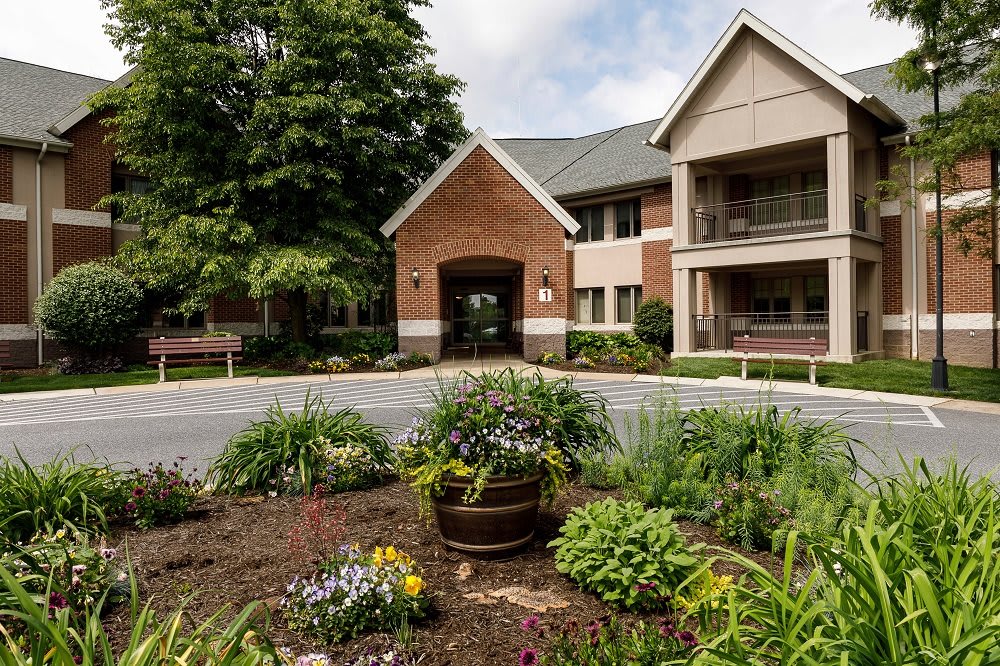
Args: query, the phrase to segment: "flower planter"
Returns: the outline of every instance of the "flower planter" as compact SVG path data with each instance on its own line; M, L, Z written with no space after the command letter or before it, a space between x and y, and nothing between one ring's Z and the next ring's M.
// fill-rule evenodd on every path
M544 475L537 473L527 477L513 476L490 476L479 500L467 505L462 498L471 485L471 478L448 476L444 493L432 501L442 541L450 548L477 557L494 559L510 555L526 547L532 541L541 497L540 483Z

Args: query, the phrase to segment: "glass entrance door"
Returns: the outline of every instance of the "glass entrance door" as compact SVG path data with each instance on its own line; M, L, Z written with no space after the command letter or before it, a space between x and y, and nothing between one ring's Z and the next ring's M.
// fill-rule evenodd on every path
M505 344L509 340L510 330L509 308L510 294L508 289L500 287L468 287L454 290L452 296L452 328L454 344Z

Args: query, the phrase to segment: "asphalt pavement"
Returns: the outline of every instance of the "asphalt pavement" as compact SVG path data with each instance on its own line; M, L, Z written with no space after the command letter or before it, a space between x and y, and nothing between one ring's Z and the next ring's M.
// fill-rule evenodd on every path
M398 377L331 381L295 381L238 385L188 384L184 390L138 390L107 395L24 395L0 399L0 454L11 455L16 445L29 460L40 463L72 449L82 459L93 457L137 465L184 456L203 470L210 458L218 454L230 436L261 415L277 399L286 410L300 409L308 392L338 407L353 406L394 433L399 433L419 410L427 406L438 382L429 377L408 377L404 374ZM783 410L801 406L803 418L836 419L871 449L860 456L865 465L877 472L899 466L897 452L907 461L917 454L936 462L951 454L981 475L1000 465L999 415L929 406L918 399L897 398L898 402L871 396L859 400L842 392L781 385L782 390L761 391L758 386L668 385L590 378L576 380L577 387L600 392L609 402L616 430L623 435L627 419L634 419L637 411L658 398L676 400L681 410L723 402L745 404L769 401Z

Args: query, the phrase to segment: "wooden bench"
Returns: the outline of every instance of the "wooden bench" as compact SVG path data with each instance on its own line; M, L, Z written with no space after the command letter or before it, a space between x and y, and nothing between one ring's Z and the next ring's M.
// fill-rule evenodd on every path
M9 341L0 341L0 368L7 367L13 367L8 361L11 359L10 342Z
M239 335L227 337L159 338L149 339L149 356L159 359L149 361L148 365L159 365L160 382L166 381L165 366L170 365L205 363L227 362L229 378L233 378L233 362L242 360L242 339Z
M742 352L744 356L732 359L741 362L741 378L746 381L749 363L772 363L778 365L809 365L809 383L816 385L816 366L827 364L817 360L816 356L827 356L827 340L814 338L804 339L766 338L746 336L733 338L733 350L738 353ZM783 354L798 355L808 355L810 360L761 358L750 358L751 353Z

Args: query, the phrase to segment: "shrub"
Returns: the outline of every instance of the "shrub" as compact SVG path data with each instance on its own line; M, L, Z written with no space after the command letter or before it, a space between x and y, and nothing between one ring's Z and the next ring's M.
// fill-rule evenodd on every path
M601 358L605 353L613 351L626 352L634 350L642 344L638 337L630 333L619 332L613 333L603 333L591 331L572 331L567 334L567 352L570 357L585 355L595 358Z
M399 352L393 352L375 361L374 367L378 371L397 371L402 363L406 360L406 356Z
M404 618L419 618L425 615L429 602L419 568L406 554L392 547L375 549L374 553L363 553L356 545L342 546L332 559L322 565L318 573L308 579L296 579L288 586L288 594L281 604L289 628L332 642L355 637L366 629L388 629L398 626Z
M126 365L120 357L113 355L95 355L83 353L58 359L56 365L58 373L66 375L102 374L126 371Z
M342 333L322 335L321 342L323 350L329 353L349 357L359 354L365 354L374 358L383 358L397 349L397 337L393 333L358 331L347 331Z
M661 298L657 297L652 297L642 301L634 316L633 325L633 332L642 342L656 346L664 351L669 352L673 350L673 324L672 307Z
M777 577L748 558L733 557L748 573L746 581L729 592L727 617L716 618L724 632L710 644L711 663L782 664L804 659L810 663L903 664L996 664L1000 639L1000 576L996 524L1000 511L1000 492L987 476L974 480L951 459L940 474L931 471L919 458L901 474L879 484L878 497L872 501L865 519L842 528L838 537L827 541L807 540L806 555L811 568L802 574L794 556L797 533L789 533L783 569Z
M26 542L38 533L54 533L62 528L69 533L93 534L107 531L107 515L117 508L119 474L108 466L91 463L77 463L71 453L34 468L23 456L19 450L15 450L17 461L0 456L0 543L4 539L14 542Z
M61 342L81 350L103 352L132 338L139 331L139 315L144 295L131 279L115 268L103 263L94 262L69 267L62 270L52 279L34 305L35 320L45 333Z
M149 528L154 526L177 522L181 520L201 489L201 482L193 477L196 467L187 477L179 462L174 461L172 469L165 469L161 463L150 464L147 470L134 469L121 480L125 496L119 510L141 528Z
M556 567L562 573L567 574L584 589L595 592L604 600L630 608L662 605L696 570L699 562L694 553L703 548L703 543L689 549L672 519L672 511L665 509L646 510L639 502L620 502L610 497L599 503L590 503L571 512L559 533L563 535L547 545L556 548Z
M287 492L311 494L315 479L326 479L329 452L339 447L350 446L362 448L381 472L390 472L394 465L394 456L387 441L384 428L366 422L361 414L348 408L333 413L320 398L307 395L301 412L285 412L278 402L268 407L265 420L253 423L230 439L221 455L213 461L208 471L208 481L217 491L238 494L250 492Z
M671 663L687 663L699 642L696 635L682 626L674 617L663 618L656 622L639 621L627 623L612 614L609 618L596 619L582 628L576 620L571 620L557 631L541 625L538 616L531 616L522 623L522 630L540 637L549 636L548 645L543 648L541 657L537 648L523 649L519 658L520 664L543 664L547 666L612 665L657 665Z

